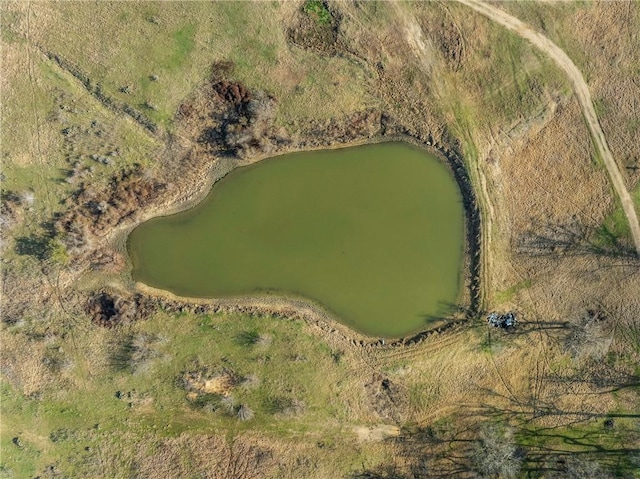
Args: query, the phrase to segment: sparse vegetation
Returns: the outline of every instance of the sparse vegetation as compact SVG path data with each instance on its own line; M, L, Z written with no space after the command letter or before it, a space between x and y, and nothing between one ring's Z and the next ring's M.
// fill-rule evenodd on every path
M612 251L618 251L623 254L627 251L633 250L630 229L622 208L619 204L616 204L616 208L607 216L599 227L594 231L594 243L599 247ZM638 204L637 198L640 198L640 186L633 194L636 199L635 203Z
M254 413L252 409L244 404L239 406L237 412L237 416L239 420L245 422L245 421L249 421L254 418Z
M613 337L607 323L607 318L604 312L593 310L588 310L575 321L571 326L571 330L565 340L565 349L577 360L589 359L599 361L605 357L613 341Z
M113 358L113 365L118 370L129 371L133 373L141 373L146 371L152 366L153 362L161 357L160 348L160 339L155 335L143 333L133 335L122 343L115 345L116 352Z

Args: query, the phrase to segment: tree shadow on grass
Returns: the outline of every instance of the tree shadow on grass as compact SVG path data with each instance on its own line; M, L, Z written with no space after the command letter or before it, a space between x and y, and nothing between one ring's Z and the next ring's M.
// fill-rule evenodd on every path
M29 256L41 261L48 259L51 254L52 249L50 237L42 235L34 235L30 236L16 237L15 250L18 255L25 256Z
M592 255L616 258L637 262L637 254L631 244L624 243L605 226L596 229L574 222L565 224L551 224L539 225L523 235L518 239L515 249L519 253L531 256L545 256L562 254L568 256L577 256Z
M518 477L537 478L545 477L550 479L596 477L605 479L611 477L629 477L630 472L635 471L640 460L640 430L628 426L628 420L640 419L640 413L620 411L601 413L586 408L568 409L560 405L561 395L574 394L572 384L546 397L535 387L531 394L515 396L511 391L503 393L489 389L479 389L477 396L488 398L482 403L458 404L456 416L427 426L404 426L399 437L386 439L394 446L394 459L386 464L353 473L350 478L392 479L439 478L451 477L460 478L479 477L477 454L479 447L479 433L483 425L501 425L512 428L518 453L513 459L522 463ZM605 381L610 390L583 393L584 385L578 385L576 394L606 394L616 390L640 387L640 378L633 374L612 376L605 371ZM549 373L539 380L546 381L555 380L563 382L572 378L556 377ZM578 380L593 387L595 379L587 376ZM486 403L505 404L498 407Z
M15 250L18 255L32 257L40 261L44 261L50 258L54 249L54 240L56 236L55 225L50 221L45 221L39 225L42 232L38 234L34 233L28 236L17 237L15 241Z
M617 419L640 419L640 413L615 412L599 413L587 410L573 409L563 409L556 404L555 397L543 398L532 395L527 398L516 398L485 389L484 393L507 401L512 405L505 407L485 405L467 408L476 417L517 425L518 441L524 452L523 470L527 477L566 477L580 477L582 466L601 471L595 477L609 478L608 471L624 476L627 472L635 470L634 458L640 458L640 431L626 431L623 435L615 429ZM637 376L630 376L624 384L620 384L620 388L631 388L639 386ZM549 422L559 424L547 426ZM605 394L610 391L594 393Z

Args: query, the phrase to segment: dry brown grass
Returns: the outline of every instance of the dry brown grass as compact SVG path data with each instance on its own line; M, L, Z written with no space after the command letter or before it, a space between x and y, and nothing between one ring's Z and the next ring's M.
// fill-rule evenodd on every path
M548 2L513 2L501 3L500 7L512 12L538 29L563 46L585 75L598 110L598 115L612 152L618 163L629 187L633 188L640 180L640 172L624 168L638 165L637 145L640 141L639 109L640 83L636 80L640 63L640 38L637 33L640 29L640 6L632 0L611 2L593 2L583 6Z
M519 232L533 231L545 224L566 224L573 220L590 227L596 227L601 224L606 214L612 207L611 192L603 169L595 166L587 131L583 123L578 104L572 99L564 104L559 105L552 120L538 134L528 135L520 141L511 142L510 147L512 151L495 160L494 168L499 172L500 195L496 195L503 203L508 211L510 236L514 247L518 239L515 235Z

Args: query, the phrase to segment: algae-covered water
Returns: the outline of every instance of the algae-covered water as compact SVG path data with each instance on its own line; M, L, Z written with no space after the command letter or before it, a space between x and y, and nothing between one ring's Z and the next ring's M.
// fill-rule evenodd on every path
M153 219L139 226L131 233L128 244L135 280L185 296L218 297L258 293L302 296L320 303L346 325L366 334L390 337L403 335L423 328L436 317L443 315L458 299L463 258L464 214L460 192L451 174L437 159L423 151L402 143L386 143L343 149L296 153L268 159L251 166L238 168L214 185L208 197L196 207L175 215Z

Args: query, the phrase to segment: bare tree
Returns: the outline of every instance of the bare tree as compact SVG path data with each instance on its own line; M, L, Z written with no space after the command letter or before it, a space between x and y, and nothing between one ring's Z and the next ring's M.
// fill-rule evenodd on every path
M607 479L611 477L597 462L581 457L570 457L565 461L563 466L553 478L574 479Z
M522 466L522 456L519 452L511 429L506 429L493 425L482 428L480 432L480 437L473 450L472 455L473 467L482 477L489 478L501 478L506 479L515 478L518 474Z
M606 325L606 317L602 312L593 310L588 310L579 318L571 324L571 330L569 334L565 339L565 350L569 352L576 359L590 358L596 360L600 360L607 354L613 339Z

